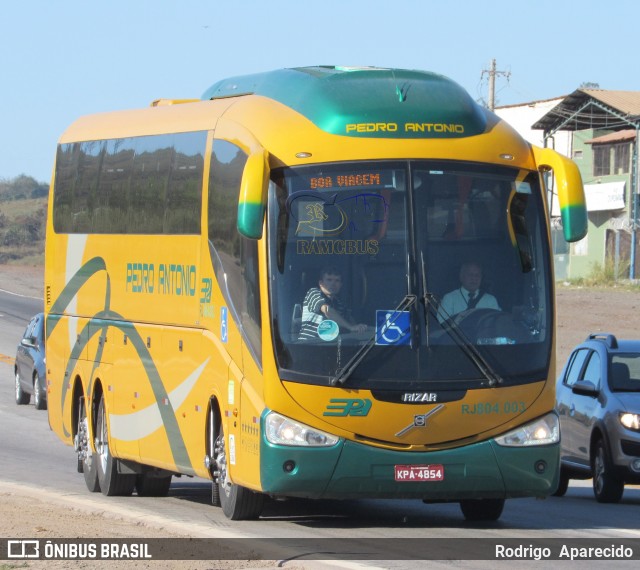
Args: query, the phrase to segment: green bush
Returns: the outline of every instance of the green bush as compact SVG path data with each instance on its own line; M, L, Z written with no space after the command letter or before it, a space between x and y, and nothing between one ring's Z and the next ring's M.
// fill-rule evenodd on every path
M44 244L46 221L48 185L37 182L34 178L23 175L11 180L0 180L0 263L30 263L41 264L44 257Z

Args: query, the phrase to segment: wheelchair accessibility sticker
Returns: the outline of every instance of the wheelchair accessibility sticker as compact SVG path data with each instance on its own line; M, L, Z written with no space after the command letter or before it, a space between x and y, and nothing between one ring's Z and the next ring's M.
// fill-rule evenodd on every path
M221 307L221 314L220 312L221 324L220 337L222 342L225 343L228 341L228 312L227 307Z
M411 336L410 331L410 311L376 310L376 345L409 345Z

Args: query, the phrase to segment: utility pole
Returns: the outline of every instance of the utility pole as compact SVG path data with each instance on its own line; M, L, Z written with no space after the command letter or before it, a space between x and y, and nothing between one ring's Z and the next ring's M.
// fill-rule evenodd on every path
M489 108L492 112L495 108L495 80L496 76L500 75L509 78L510 76L510 72L504 71L496 71L496 60L492 58L491 64L491 68L488 70L482 70L482 78L486 72L489 76L489 98L488 102Z

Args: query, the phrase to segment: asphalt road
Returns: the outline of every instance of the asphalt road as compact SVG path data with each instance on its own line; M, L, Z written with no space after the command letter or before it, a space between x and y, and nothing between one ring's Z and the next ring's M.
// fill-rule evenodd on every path
M518 499L508 501L501 519L494 523L466 523L457 504L426 505L419 501L398 500L318 501L269 501L260 521L233 522L226 519L219 508L212 507L209 502L210 486L208 480L175 478L167 498L109 497L87 492L82 476L76 472L76 461L73 449L64 445L49 429L46 412L37 412L33 406L16 406L14 396L12 357L28 319L42 308L42 300L12 295L0 291L0 453L1 460L0 481L25 488L39 488L52 495L94 506L96 510L115 510L132 516L145 517L179 526L193 537L271 537L331 539L341 541L347 536L352 544L369 540L385 545L393 559L381 564L388 568L417 568L425 563L402 559L412 556L407 553L408 544L420 545L425 539L446 539L447 543L465 538L484 538L494 541L512 538L526 544L537 539L561 538L570 545L581 540L638 541L634 548L640 553L640 531L638 525L640 510L640 486L628 487L620 504L602 506L594 500L589 481L572 483L565 497L542 500ZM468 568L494 568L495 561L465 563ZM602 567L602 561L581 563L591 567ZM417 539L413 544L399 539Z

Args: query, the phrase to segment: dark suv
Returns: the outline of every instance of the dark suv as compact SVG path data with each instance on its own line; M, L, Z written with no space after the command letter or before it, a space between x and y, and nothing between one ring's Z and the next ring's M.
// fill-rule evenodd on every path
M17 405L24 405L29 403L33 394L36 409L44 411L47 407L47 393L45 363L44 314L40 313L32 318L26 328L20 343L17 348L14 371L15 375L15 397Z
M586 340L573 350L557 382L556 408L560 418L561 436L561 474L559 487L555 494L560 497L566 492L570 478L583 479L593 478L593 488L596 499L600 502L618 502L622 497L625 483L640 483L640 340L619 340L612 334L590 334Z

